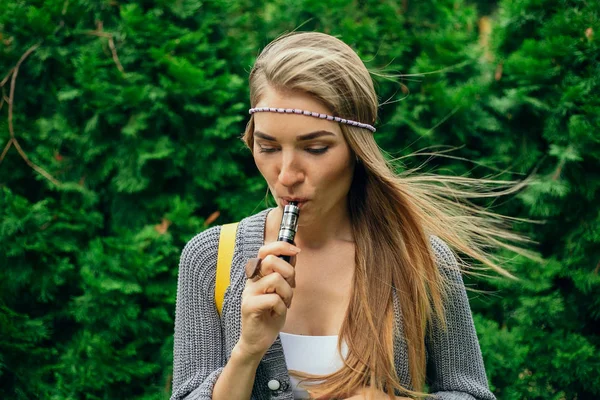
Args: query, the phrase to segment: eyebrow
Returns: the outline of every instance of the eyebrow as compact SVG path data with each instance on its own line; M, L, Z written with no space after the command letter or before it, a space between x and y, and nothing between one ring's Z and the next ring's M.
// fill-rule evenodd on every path
M296 141L306 141L318 138L324 136L337 136L330 131L320 130L318 131L312 132L298 136ZM254 136L258 137L265 140L272 141L277 141L276 138L265 133L260 131L255 131Z

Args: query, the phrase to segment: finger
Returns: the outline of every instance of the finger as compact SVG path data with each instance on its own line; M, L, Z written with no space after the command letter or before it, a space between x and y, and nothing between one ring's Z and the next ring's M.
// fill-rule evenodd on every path
M282 255L293 256L297 255L302 249L283 241L275 241L264 245L259 249L258 253L258 257L264 259L271 254L278 256Z
M295 277L295 269L292 264L288 263L280 258L273 255L269 255L261 262L260 273L263 277L275 272L279 273L288 283L292 288L296 288ZM295 256L291 261L295 263Z
M259 313L270 312L277 316L282 316L286 314L288 308L280 296L275 293L271 293L267 294L264 294L254 297L245 303L243 311L254 313Z
M291 305L293 295L293 291L289 283L278 273L274 272L254 282L250 281L249 290L251 295L258 296L264 294L275 293L280 296L287 307Z

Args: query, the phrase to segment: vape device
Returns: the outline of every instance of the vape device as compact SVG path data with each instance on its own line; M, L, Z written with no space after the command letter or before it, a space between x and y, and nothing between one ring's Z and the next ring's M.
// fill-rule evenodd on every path
M298 226L299 214L299 208L296 202L291 202L284 207L283 215L280 226L278 237L277 241L284 241L293 245L295 244L294 241ZM279 256L283 259L289 263L292 257L289 256Z

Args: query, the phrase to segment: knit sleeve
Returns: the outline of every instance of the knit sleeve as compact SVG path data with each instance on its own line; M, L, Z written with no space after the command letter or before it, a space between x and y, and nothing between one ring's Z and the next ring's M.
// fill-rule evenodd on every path
M431 242L441 274L448 281L448 292L444 302L446 314L446 326L442 326L438 321L433 323L426 341L426 346L428 358L427 377L431 394L442 400L476 399L489 400L496 400L494 396L489 389L482 356L463 280L456 258L446 243L437 237L431 236Z
M197 235L186 244L180 258L175 318L174 341L173 386L171 400L211 400L214 386L225 364L224 342L220 318L217 312L214 299L217 256L220 227L214 227Z

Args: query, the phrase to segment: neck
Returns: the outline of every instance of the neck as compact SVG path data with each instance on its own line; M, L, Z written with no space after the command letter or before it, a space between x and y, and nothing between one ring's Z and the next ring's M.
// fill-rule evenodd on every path
M303 219L301 211L300 224L296 233L295 240L296 245L302 249L313 250L317 250L339 241L349 242L353 242L352 228L347 207L338 207L322 213L307 215ZM270 225L271 239L276 241L283 211L281 208L277 208L269 214L267 223Z

